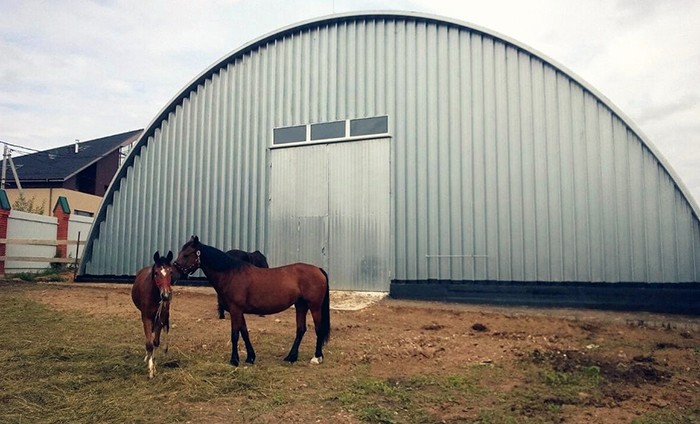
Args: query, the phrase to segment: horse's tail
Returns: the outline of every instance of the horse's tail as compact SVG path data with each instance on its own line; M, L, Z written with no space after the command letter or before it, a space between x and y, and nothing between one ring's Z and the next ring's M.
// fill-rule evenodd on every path
M319 268L325 277L326 281L326 291L325 296L323 300L321 312L321 324L319 330L319 336L323 341L324 344L327 343L330 337L331 324L330 323L330 298L329 279L328 275L324 269Z

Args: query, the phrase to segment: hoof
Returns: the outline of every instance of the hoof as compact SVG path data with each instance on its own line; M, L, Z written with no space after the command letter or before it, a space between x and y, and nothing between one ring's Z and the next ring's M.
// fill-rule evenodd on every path
M320 364L323 362L323 358L322 356L320 357L315 357L310 360L310 364L315 365Z
M237 360L231 360L230 363L232 366L237 367L238 367L239 363L239 361Z
M296 362L298 358L297 356L289 356L288 354L288 356L284 358L284 361L292 363Z
M255 358L248 358L244 361L247 363L253 365L255 361Z

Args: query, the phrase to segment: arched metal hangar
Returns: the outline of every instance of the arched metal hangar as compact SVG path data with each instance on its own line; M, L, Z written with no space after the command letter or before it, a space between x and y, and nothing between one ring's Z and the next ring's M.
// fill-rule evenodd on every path
M297 261L311 262L328 269L334 289L388 291L394 296L512 304L575 306L697 312L700 265L700 231L697 204L661 154L628 118L595 89L553 60L506 36L450 19L414 13L378 12L329 16L297 24L259 38L230 53L194 79L152 120L115 178L95 220L79 271L79 280L127 278L147 263L155 250L176 250L194 233L205 243L222 248L260 249L266 253L272 266Z

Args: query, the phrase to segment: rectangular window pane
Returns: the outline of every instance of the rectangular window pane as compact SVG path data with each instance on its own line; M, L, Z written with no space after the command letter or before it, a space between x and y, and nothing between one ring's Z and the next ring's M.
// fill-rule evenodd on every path
M358 136L376 134L384 134L388 133L388 119L385 115L384 117L378 117L352 120L350 128L350 136Z
M327 123L313 124L311 127L311 140L316 140L329 139L340 138L345 137L345 121L336 121Z
M280 128L274 129L274 144L281 144L298 142L302 142L306 141L306 126L304 125L299 126Z

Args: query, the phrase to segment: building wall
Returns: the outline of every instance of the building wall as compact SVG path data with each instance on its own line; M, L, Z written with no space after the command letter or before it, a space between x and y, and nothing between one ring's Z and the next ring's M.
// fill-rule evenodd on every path
M154 121L127 160L96 221L81 274L130 274L147 263L154 249L176 249L195 233L203 242L223 248L270 249L275 237L268 233L269 147L273 128L341 119L388 115L391 123L392 275L393 280L657 282L699 281L700 237L696 206L685 195L685 189L650 143L602 96L568 71L514 41L486 31L428 17L388 15L338 17L289 28L249 44L199 76L191 87L186 87Z
M120 157L119 148L104 157L96 163L96 175L95 190L94 194L101 197L106 193L109 186L120 165L119 161Z
M44 204L43 215L51 216L51 212L56 203L59 196L63 196L67 199L73 213L80 212L96 214L102 201L102 197L63 188L29 188L23 190L25 199L29 200L33 198L35 207ZM19 190L15 189L6 189L9 201L12 205L19 197Z

